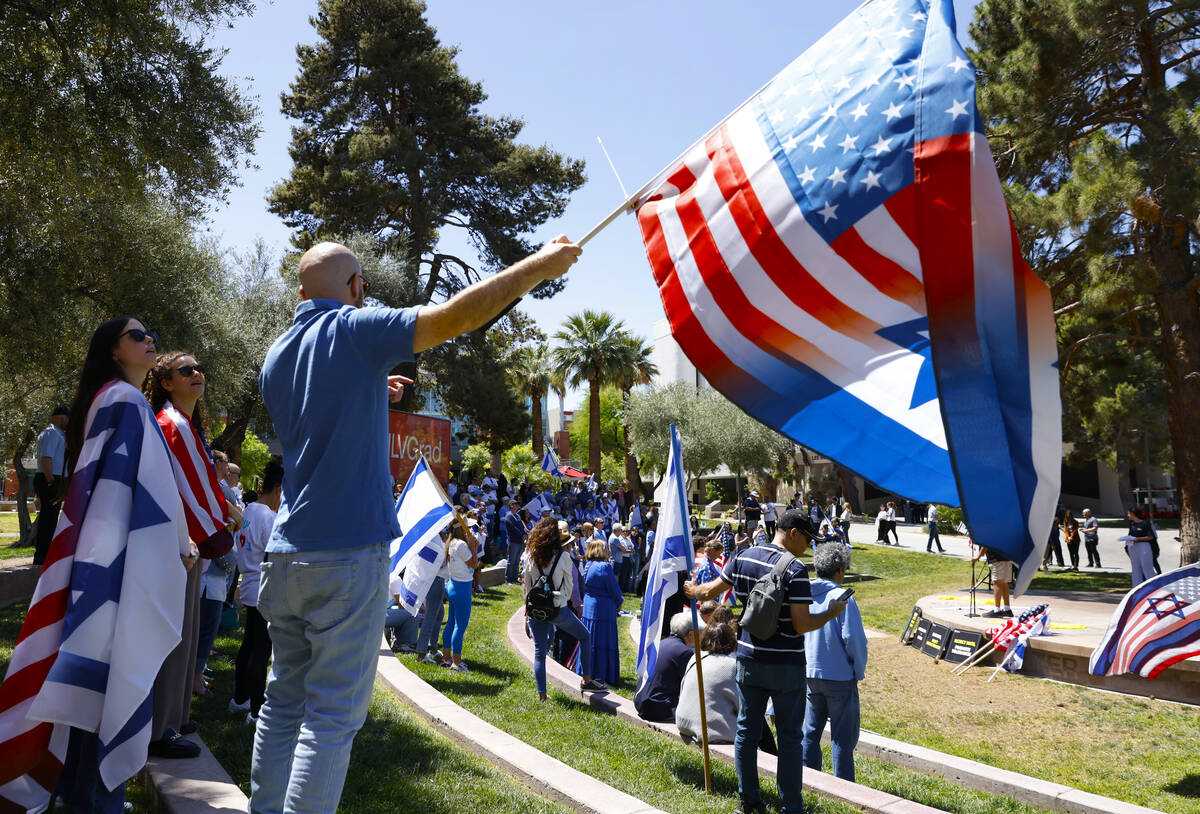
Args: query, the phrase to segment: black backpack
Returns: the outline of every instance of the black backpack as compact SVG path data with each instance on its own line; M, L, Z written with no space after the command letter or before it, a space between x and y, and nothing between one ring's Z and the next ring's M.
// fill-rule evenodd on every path
M767 639L775 635L778 630L781 609L786 600L788 584L787 570L797 558L786 551L779 558L770 572L758 579L749 594L739 621L739 627L758 639Z
M551 621L557 614L559 610L554 600L555 589L553 583L553 575L562 552L561 548L555 555L548 573L543 572L538 568L538 576L533 580L525 599L526 616L531 620L544 622ZM530 565L534 565L532 556L529 561Z

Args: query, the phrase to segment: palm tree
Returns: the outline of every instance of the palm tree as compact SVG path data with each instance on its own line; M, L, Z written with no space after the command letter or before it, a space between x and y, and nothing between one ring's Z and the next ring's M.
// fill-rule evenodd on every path
M550 392L554 393L557 397L558 401L560 424L560 428L565 426L565 407L564 403L567 390L568 389L566 381L557 369L552 368L550 378Z
M544 432L542 421L542 400L551 386L551 369L553 362L550 349L545 344L533 345L515 349L510 366L510 372L520 392L531 399L532 439L533 452L539 463L542 457Z
M622 390L622 412L623 416L628 409L630 393L633 387L648 384L657 376L659 371L651 359L652 347L641 337L626 333L623 337L623 352L621 362L614 374L614 383ZM622 417L622 425L627 487L641 492L641 482L636 459L630 454L630 446L628 428Z
M553 337L561 344L554 351L554 373L573 388L588 383L589 425L589 470L598 477L601 469L601 422L600 393L603 386L614 382L614 373L619 370L628 354L624 340L626 333L622 322L609 313L585 310L581 313L569 316Z

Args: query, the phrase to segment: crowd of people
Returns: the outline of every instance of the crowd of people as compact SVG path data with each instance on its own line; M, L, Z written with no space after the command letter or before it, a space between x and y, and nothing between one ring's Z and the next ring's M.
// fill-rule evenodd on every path
M364 722L373 684L377 643L386 629L395 649L464 673L472 601L482 563L504 561L508 582L522 584L535 652L534 686L546 698L545 659L553 657L576 668L584 691L601 691L620 681L617 621L629 593L642 592L655 544L658 510L590 481L543 489L506 483L500 473L448 485L461 514L443 533L446 562L417 615L409 613L389 596L388 543L399 535L385 446L386 409L409 381L390 372L418 352L484 324L529 288L565 273L580 251L564 239L439 305L416 309L361 308L366 287L357 259L343 245L319 243L300 260L301 296L293 325L269 350L258 382L283 454L268 465L256 492L242 490L238 467L210 445L204 362L185 350L159 353L158 336L135 317L118 317L99 326L91 339L72 406L56 410L38 448L46 451L35 482L48 510L60 504L67 519L88 516L110 493L83 485L105 476L129 485L122 547L142 528L158 529L156 557L167 556L156 580L127 580L124 591L143 592L164 612L150 623L168 631L171 646L144 658L146 721L131 749L168 759L196 756L191 698L213 692L204 670L224 611L231 600L246 612L230 709L256 728L250 766L252 811L337 810L354 735ZM646 719L672 721L687 740L699 736L697 668L704 669L709 738L734 742L742 811L762 810L756 755L759 748L778 754L780 794L786 811L801 811L802 768L820 766L820 731L831 723L835 774L851 779L858 728L858 686L866 666L865 636L856 605L842 585L849 566L850 505L809 496L782 507L750 491L733 520L725 516L707 535L691 517L698 552L696 574L670 602L657 668L638 688L634 704ZM72 721L56 794L75 811L123 811L124 784L101 778L106 752L93 721ZM1128 546L1136 583L1157 569L1154 526L1131 509ZM51 567L88 549L73 521L37 543L38 559ZM752 610L751 593L769 577L780 588L770 625L752 634L730 608ZM1057 521L1076 568L1080 537L1096 565L1095 524L1085 512L1082 525L1066 514ZM173 475L172 488L147 505L138 468L160 465ZM106 601L86 579L73 586L76 605ZM113 627L96 650L108 654L127 629ZM938 544L936 507L928 508L929 546ZM814 545L814 579L798 557ZM24 683L5 681L0 694L26 691ZM699 627L682 605L698 602ZM893 504L882 522L895 537ZM87 472L75 471L86 447Z

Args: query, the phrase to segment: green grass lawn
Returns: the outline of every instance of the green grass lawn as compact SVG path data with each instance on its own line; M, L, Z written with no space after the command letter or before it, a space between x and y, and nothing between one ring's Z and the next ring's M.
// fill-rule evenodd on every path
M564 812L568 809L542 798L446 738L377 685L367 721L355 740L348 776L339 811L351 814L392 814L397 811L444 812ZM211 659L215 697L195 700L192 715L201 723L200 733L219 761L246 794L249 790L249 766L253 733L244 716L232 715L225 709L233 689L233 658L240 643L240 631L217 638L218 655ZM27 606L23 603L0 610L0 671L5 670ZM142 789L133 788L130 797L139 812L149 798Z
M0 560L28 557L33 556L34 546L16 547L11 546L17 540L16 536L19 532L19 518L15 512L2 512L0 516ZM36 513L31 513L31 523L36 517Z

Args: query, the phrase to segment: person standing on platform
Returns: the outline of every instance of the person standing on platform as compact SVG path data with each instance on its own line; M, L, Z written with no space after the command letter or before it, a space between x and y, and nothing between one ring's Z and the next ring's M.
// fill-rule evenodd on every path
M978 561L981 557L985 557L989 567L993 590L994 600L994 609L982 614L983 617L994 618L1009 618L1013 616L1010 605L1010 595L1009 584L1013 576L1013 562L998 551L979 544L977 554L973 557L972 562Z
M53 410L49 424L37 437L37 458L39 468L34 477L34 488L39 504L34 556L34 565L41 565L47 553L58 522L62 499L65 495L66 453L66 440L65 431L69 421L70 411L66 406L58 406Z
M401 398L405 379L388 375L397 366L457 335L478 329L538 284L564 276L582 250L561 236L531 256L460 291L444 303L405 309L363 308L366 286L357 257L341 244L320 243L307 250L299 262L300 297L293 324L268 351L258 383L282 450L286 475L281 504L262 569L258 609L268 621L274 663L255 736L250 775L250 810L264 814L288 811L333 812L338 808L354 737L365 720L373 687L388 598L388 543L399 535L388 460L387 401Z
M1088 567L1102 568L1098 548L1098 521L1092 514L1090 509L1085 508L1082 513L1082 520L1080 529L1088 559Z

